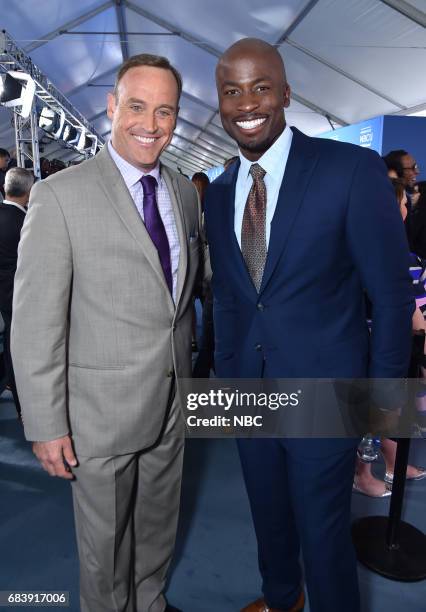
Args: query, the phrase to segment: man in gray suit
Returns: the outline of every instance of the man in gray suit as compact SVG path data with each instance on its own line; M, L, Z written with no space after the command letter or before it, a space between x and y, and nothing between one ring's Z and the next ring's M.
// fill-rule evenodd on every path
M33 451L50 475L71 479L81 571L81 611L86 612L162 612L170 609L162 593L175 539L179 503L183 449L183 421L180 417L175 386L177 378L191 376L191 297L204 253L199 205L195 189L189 181L159 163L160 154L171 141L176 122L181 85L180 75L164 57L140 55L127 59L118 72L114 93L108 97L108 115L112 122L112 139L95 158L52 176L35 186L21 239L15 284L12 350L27 439L33 441Z

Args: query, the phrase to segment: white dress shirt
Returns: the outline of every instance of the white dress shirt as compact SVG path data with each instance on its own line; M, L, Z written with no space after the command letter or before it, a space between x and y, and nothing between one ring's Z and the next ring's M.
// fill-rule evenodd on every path
M6 199L4 199L2 203L3 204L5 204L13 206L17 208L26 214L27 210L24 206L16 202L11 201Z
M250 168L253 163L258 163L266 172L264 179L267 193L266 216L266 245L269 246L270 232L270 227L276 208L279 192L282 182L287 162L293 135L291 130L287 124L282 133L269 149L255 162L249 161L240 151L239 155L241 164L240 165L236 184L234 225L235 233L241 249L241 234L244 211L246 203L253 181L250 172Z

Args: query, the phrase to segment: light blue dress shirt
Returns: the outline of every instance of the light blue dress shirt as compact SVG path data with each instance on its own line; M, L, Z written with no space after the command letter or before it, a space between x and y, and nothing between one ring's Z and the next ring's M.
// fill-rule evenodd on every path
M243 156L240 151L239 156L241 162L236 183L234 227L236 236L241 249L241 233L244 211L248 195L250 191L253 181L249 172L252 164L257 162L266 172L264 179L267 192L266 221L266 241L267 247L269 246L270 232L270 227L276 208L279 192L283 178L287 162L293 135L291 129L286 125L285 129L279 137L267 151L256 162L252 162Z

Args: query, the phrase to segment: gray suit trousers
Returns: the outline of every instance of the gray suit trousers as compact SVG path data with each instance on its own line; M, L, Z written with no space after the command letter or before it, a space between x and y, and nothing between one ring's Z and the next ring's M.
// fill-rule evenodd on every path
M149 449L130 454L98 458L78 456L79 464L73 471L76 477L72 484L75 517L80 563L80 590L81 612L164 612L166 602L162 593L174 546L178 517L184 442L182 422L177 401L175 397L159 442Z

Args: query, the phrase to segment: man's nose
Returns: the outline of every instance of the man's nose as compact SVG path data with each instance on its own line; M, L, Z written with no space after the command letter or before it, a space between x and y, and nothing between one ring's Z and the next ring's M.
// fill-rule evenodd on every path
M153 133L157 131L158 124L157 123L157 118L155 112L145 112L143 115L141 123L143 128L146 132Z
M247 113L252 112L259 106L259 100L253 92L247 92L240 95L238 102L238 109Z

